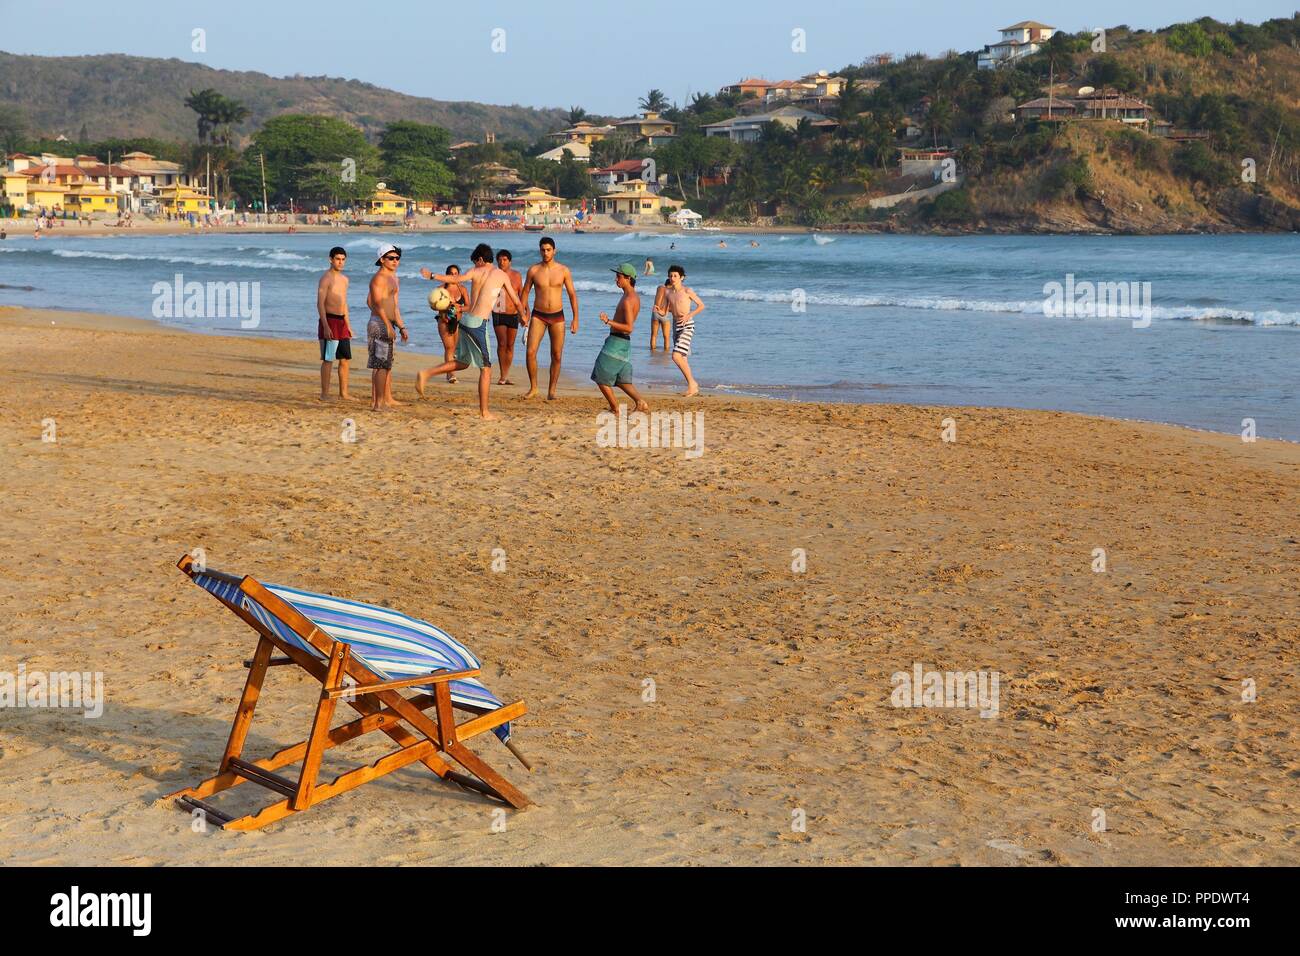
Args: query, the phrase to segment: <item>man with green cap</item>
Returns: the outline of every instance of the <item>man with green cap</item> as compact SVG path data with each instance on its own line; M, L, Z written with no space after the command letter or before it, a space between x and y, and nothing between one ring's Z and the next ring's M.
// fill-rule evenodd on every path
M618 406L613 389L616 385L635 401L635 411L647 412L650 408L632 384L632 367L630 359L630 337L640 309L640 299L635 289L637 270L631 263L625 263L614 270L617 286L623 293L612 320L607 313L602 312L599 317L601 322L609 326L610 332L597 358L591 377L607 401L612 412L618 413Z

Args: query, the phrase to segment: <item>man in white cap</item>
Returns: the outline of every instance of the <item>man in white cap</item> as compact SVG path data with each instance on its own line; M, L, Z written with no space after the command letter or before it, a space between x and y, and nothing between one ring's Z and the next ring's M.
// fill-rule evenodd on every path
M391 244L384 244L379 250L376 262L377 271L370 281L367 303L372 313L367 326L368 346L368 366L372 371L372 410L402 406L408 403L398 402L392 397L391 378L395 347L395 328L405 343L409 338L407 330L401 318L398 304L399 280L397 270L401 257L401 249Z

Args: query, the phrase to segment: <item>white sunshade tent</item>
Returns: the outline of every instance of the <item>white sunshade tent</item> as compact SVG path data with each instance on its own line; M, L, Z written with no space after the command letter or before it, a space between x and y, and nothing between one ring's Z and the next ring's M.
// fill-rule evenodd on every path
M697 227L704 217L688 208L682 208L675 212L670 218L675 223L687 227Z

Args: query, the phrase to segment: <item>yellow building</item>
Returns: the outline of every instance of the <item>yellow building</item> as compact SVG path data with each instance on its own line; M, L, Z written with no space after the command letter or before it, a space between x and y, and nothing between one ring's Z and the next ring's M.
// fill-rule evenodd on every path
M619 190L599 196L596 200L599 212L617 216L659 215L663 203L662 196L650 191L646 183L640 180L628 180Z
M5 204L17 207L22 207L28 205L28 186L31 178L24 172L6 172L0 174L0 193Z
M539 187L531 186L516 191L512 198L523 202L523 211L525 215L542 215L559 213L564 200L560 197L551 194Z
M604 139L613 133L615 129L613 125L597 126L587 121L582 121L567 129L549 134L551 138L567 142L581 143L588 146Z
M63 206L65 193L68 187L55 183L47 183L29 178L27 189L27 202L32 207L49 209Z
M204 192L188 186L180 185L174 185L157 190L154 194L162 205L166 213L184 215L190 213L203 214L210 211L210 197Z
M377 215L392 215L404 217L411 206L413 201L409 198L395 193L380 184L380 186L370 199L366 200L369 213Z
M117 213L119 209L119 199L118 195L100 187L92 185L85 185L71 189L65 193L65 204L67 208L82 214L101 213Z

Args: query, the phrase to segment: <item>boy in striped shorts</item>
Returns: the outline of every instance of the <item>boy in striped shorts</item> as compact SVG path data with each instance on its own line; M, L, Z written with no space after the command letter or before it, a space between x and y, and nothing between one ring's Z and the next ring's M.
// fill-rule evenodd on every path
M698 382L694 379L688 362L694 333L694 318L706 308L694 291L684 285L685 272L682 266L675 264L669 267L667 288L662 307L655 310L661 315L672 314L674 321L672 359L687 380L687 390L684 395L688 397L698 394L699 389Z

